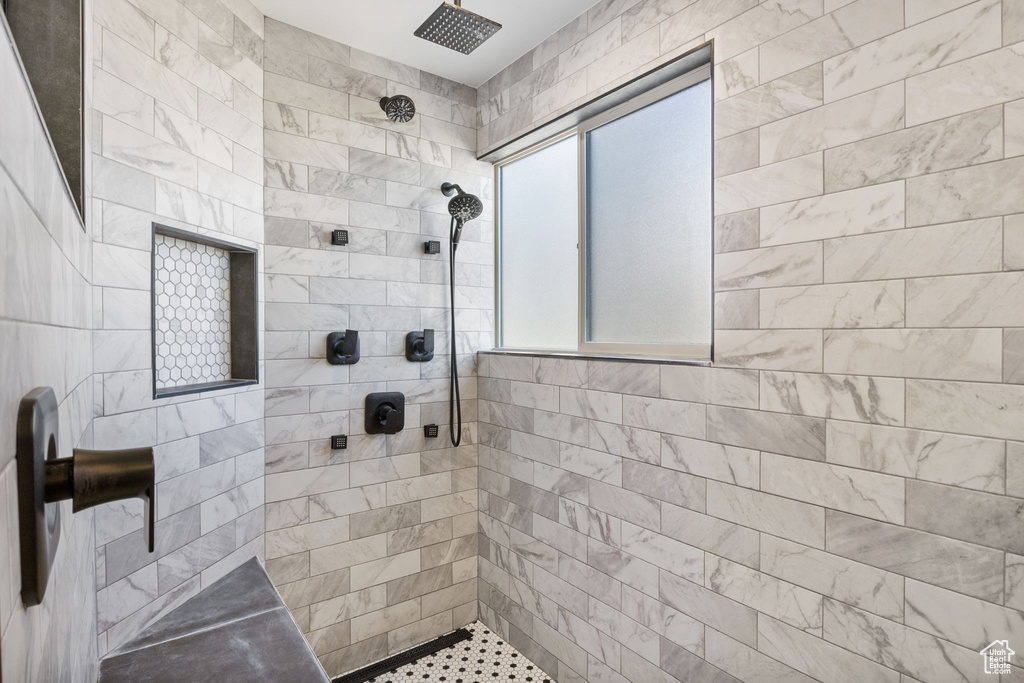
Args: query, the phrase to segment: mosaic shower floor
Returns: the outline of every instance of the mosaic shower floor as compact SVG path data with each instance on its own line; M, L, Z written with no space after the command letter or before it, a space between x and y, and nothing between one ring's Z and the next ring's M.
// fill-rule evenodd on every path
M551 679L533 663L497 636L479 621L466 626L472 635L470 639L430 655L370 680L374 683L411 683L415 681L423 681L451 683L478 683L504 681L535 683L552 683Z

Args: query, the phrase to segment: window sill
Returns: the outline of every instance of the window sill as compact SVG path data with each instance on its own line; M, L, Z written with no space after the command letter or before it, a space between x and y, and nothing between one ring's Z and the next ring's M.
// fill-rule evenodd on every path
M620 356L585 354L570 352L538 351L495 349L477 351L480 354L495 355L549 358L556 359L579 360L667 365L699 366L710 367L714 364L711 360L681 359L644 357L636 356Z

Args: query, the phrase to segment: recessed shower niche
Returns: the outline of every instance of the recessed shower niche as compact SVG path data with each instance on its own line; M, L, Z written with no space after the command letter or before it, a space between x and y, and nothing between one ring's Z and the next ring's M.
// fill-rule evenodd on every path
M152 256L153 360L154 398L166 397L258 383L258 252L254 249L154 223Z

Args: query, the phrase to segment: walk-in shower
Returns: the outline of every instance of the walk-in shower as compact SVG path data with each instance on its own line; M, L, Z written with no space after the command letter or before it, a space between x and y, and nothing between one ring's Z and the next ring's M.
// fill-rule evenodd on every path
M448 210L451 216L449 257L450 261L450 297L451 319L450 348L450 372L449 419L452 445L457 446L461 443L462 420L457 364L455 291L456 253L465 223L479 217L483 211L482 201L476 196L465 192L459 185L447 182L441 185L441 190L444 195L452 198L448 204Z

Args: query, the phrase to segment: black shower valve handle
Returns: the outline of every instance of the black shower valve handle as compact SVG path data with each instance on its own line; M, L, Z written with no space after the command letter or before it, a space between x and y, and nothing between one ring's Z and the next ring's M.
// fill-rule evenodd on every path
M334 332L328 335L327 339L326 360L333 365L349 365L357 363L360 358L359 333L355 330L347 330L343 332Z
M424 329L422 332L418 331L409 332L406 336L406 359L412 362L426 362L432 360L434 355L434 329Z
M70 499L74 513L105 503L134 498L145 500L145 523L144 528L148 552L153 553L155 549L155 470L153 448L146 447L118 450L100 450L74 449L72 457L47 461L44 470L44 501L49 503Z

